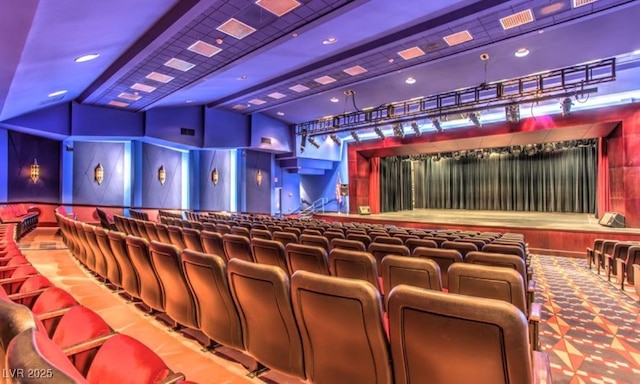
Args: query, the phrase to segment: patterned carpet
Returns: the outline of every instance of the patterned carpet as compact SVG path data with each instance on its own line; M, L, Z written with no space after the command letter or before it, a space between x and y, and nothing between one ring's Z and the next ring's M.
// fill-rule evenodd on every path
M629 295L617 289L604 278L587 269L583 259L575 259L545 256L535 256L532 262L537 288L536 301L543 304L543 319L540 327L542 348L548 353L552 369L554 383L622 383L635 384L640 383L640 304Z

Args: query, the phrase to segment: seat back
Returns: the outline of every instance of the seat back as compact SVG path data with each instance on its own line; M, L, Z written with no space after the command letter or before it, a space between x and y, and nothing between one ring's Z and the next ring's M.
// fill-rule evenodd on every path
M517 245L499 244L491 243L486 245L482 248L482 252L495 253L516 255L520 257L525 261L526 257L524 249Z
M403 245L404 243L403 239L399 238L400 237L382 236L377 236L374 241L375 243L390 244L399 245Z
M249 229L243 226L237 225L239 226L233 226L231 229L231 234L242 236L248 238L250 238L250 233Z
M319 235L303 234L299 238L299 244L311 246L322 247L327 253L329 250L329 243L328 239L323 236Z
M525 261L517 255L509 254L502 254L482 252L472 252L468 253L464 260L465 263L476 264L491 266L506 267L516 270L522 277L526 285L528 284L527 271Z
M183 239L182 232L182 228L178 226L173 225L169 225L171 226L168 226L168 233L170 240L170 244L172 244L176 246L180 251L186 248L186 246Z
M95 227L95 233L96 239L105 261L107 271L106 276L109 281L119 287L122 287L121 276L120 268L114 254L112 250L109 242L108 231L100 227Z
M125 239L126 239L125 233L112 231L108 233L109 244L121 273L121 281L122 287L130 296L140 299L140 279L129 255Z
M156 229L156 224L150 221L143 221L146 231L149 240L161 241Z
M383 325L382 315L383 311L380 293L369 283L359 280L320 275L300 270L291 277L291 294L297 322L300 329L303 341L306 373L309 381L315 383L392 383L389 347Z
M203 252L203 249L199 230L192 228L182 228L182 236L185 244L185 248L193 250L199 252Z
M522 277L517 271L506 268L464 263L456 263L451 266L448 273L449 279L449 293L455 293L470 296L487 298L505 301L514 305L522 311L525 316L528 314L524 281Z
M151 240L146 228L145 221L141 220L134 220L134 222L138 229L138 233L140 234L140 237L142 237L148 240Z
M285 255L289 272L290 276L291 275L298 270L304 270L316 273L330 275L327 253L324 248L313 246L291 243L290 243L285 246Z
M207 231L205 230L200 233L201 240L204 253L215 255L219 256L225 260L226 263L227 259L223 244L223 239L221 234L216 232Z
M34 302L31 311L36 315L66 308L72 307L78 304L74 297L72 296L66 291L60 288L51 286L45 289L37 298ZM60 317L51 317L53 318L41 320L44 326L48 335L52 336L60 320Z
M245 350L258 361L269 368L289 374L305 380L305 373L301 338L294 318L289 287L289 280L285 272L279 267L248 262L240 259L233 259L228 262L227 270L230 288L241 319Z
M633 265L640 264L640 245L635 245L630 247L627 253L626 271L625 271L629 284L634 285L635 283L635 271Z
M259 238L268 240L272 240L272 233L265 229L252 228L250 232L250 239Z
M411 258L391 255L384 258L381 265L383 283L386 293L390 292L397 285L404 284L427 289L442 291L442 286L440 269L437 263L431 259L419 258Z
M156 228L156 232L158 236L160 242L167 243L165 244L170 244L172 243L171 238L169 235L168 229L168 225L161 223L157 223L155 224Z
M379 291L381 291L379 284L377 267L375 258L369 252L364 252L341 249L334 249L328 254L329 268L332 276L362 280L370 283Z
M209 338L223 345L240 350L244 349L242 338L242 328L239 316L229 289L226 267L226 260L218 255L202 253L186 249L182 253L181 261L187 282L193 294L197 312L199 316L198 321L200 330Z
M89 246L88 250L92 255L94 259L94 262L92 270L100 276L105 278L107 275L107 268L105 258L102 253L97 242L95 234L95 228L97 228L92 225L86 224L84 226L85 235L87 242Z
M283 269L288 276L289 274L285 254L285 248L280 242L261 238L252 238L251 243L252 250L256 263L278 266Z
M222 235L227 234L231 234L231 226L227 224L223 224L220 223L216 224L216 231Z
M406 241L405 245L409 248L410 252L414 253L412 252L418 247L433 248L438 248L438 244L434 241L429 239L417 239L411 238Z
M137 272L140 280L140 299L152 309L164 312L165 301L164 296L165 294L154 267L149 252L149 242L145 239L128 235L126 238L127 249L133 266Z
M382 243L375 241L370 244L368 248L368 252L372 254L376 259L378 266L380 266L383 258L388 255L406 256L410 256L410 253L408 247L404 245ZM378 268L379 275L382 269Z
M416 247L411 255L414 257L431 259L437 263L440 269L441 279L443 288L448 289L448 268L454 263L463 261L463 258L457 250L451 249L425 248L423 247Z
M425 290L408 286L398 286L391 291L388 303L389 326L395 383L423 382L428 376L430 383L441 384L480 383L505 384L509 383L532 384L532 363L528 337L528 325L525 316L515 306L501 301Z
M36 320L30 310L23 305L17 304L4 297L0 297L0 368L3 373L7 372L5 365L5 352L11 341L20 333L27 329L36 327ZM0 377L0 382L4 382L5 375Z
M248 261L254 261L253 255L251 251L251 246L249 238L241 235L229 234L225 234L221 237L223 238L223 243L224 251L228 260L235 258Z
M362 242L365 246L367 248L372 241L371 237L365 233L360 233L352 232L347 234L346 239L350 240L354 240Z
M298 243L298 237L299 236L294 233L290 232L278 231L274 231L272 234L272 238L274 241L278 241L284 245L282 246L285 246L290 243Z
M345 249L362 252L366 252L366 248L364 244L360 241L354 240L350 240L339 238L333 238L330 243L330 249Z
M150 256L154 267L165 295L165 308L166 314L178 324L194 329L198 329L198 317L192 293L186 281L180 259L181 251L174 245L152 241L149 246Z
M473 243L465 242L458 240L454 241L447 241L441 244L441 248L446 249L453 249L458 251L464 259L467 253L473 251L478 251L478 247Z

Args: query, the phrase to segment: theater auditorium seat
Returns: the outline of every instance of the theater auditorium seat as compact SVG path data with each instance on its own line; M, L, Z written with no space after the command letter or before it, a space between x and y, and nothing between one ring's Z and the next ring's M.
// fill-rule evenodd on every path
M158 236L160 242L168 244L172 243L171 242L171 238L170 238L167 225L162 223L156 223L156 232Z
M305 368L308 381L317 384L392 383L389 348L382 318L382 305L380 293L370 284L364 281L320 275L300 270L291 277L291 294L297 322L301 332L304 348Z
M200 233L201 240L203 251L208 254L220 256L223 260L228 261L226 254L224 250L223 241L222 235L216 232L205 230Z
M405 284L426 289L442 291L443 287L441 279L440 269L437 263L431 259L421 258L411 258L391 255L384 258L381 265L382 277L386 293L390 292L396 285Z
M389 255L406 256L406 257L410 256L409 248L404 245L392 244L380 243L375 241L370 244L368 248L368 252L372 254L376 259L378 266L380 266L383 258ZM378 268L378 272L381 277L381 270L382 269Z
M126 237L124 233L114 231L108 232L109 243L114 256L120 269L122 287L130 297L141 300L140 291L140 279L131 259L126 242Z
M259 238L268 240L272 240L272 233L265 229L252 228L250 232L250 239Z
M461 255L457 250L451 249L425 248L423 247L418 247L413 250L412 256L415 257L431 259L437 263L440 269L442 287L446 290L448 287L448 268L454 263L463 262L463 259Z
M328 239L323 236L319 235L305 234L303 233L299 238L299 244L303 245L314 246L323 248L327 252L329 252L329 243Z
M464 259L467 253L473 251L478 251L478 248L474 243L464 242L460 240L454 241L447 241L441 244L441 249L453 249L458 251Z
M366 247L361 241L344 239L340 238L335 238L330 241L330 250L337 249L347 249L362 252L366 252Z
M45 314L50 315L61 310L78 305L78 302L66 291L57 287L48 287L36 298L31 309L32 313L37 316L44 326L49 336L52 336L60 320L60 316L46 316Z
M369 245L372 241L371 237L369 236L365 233L360 233L352 232L347 234L346 239L349 240L353 240L362 242L364 245L367 249Z
M640 276L636 270L636 265L640 266L640 245L634 245L628 249L626 257L623 259L617 259L617 278L621 289L624 289L624 285L625 279L630 285L634 286L635 284L636 276L640 277Z
M374 257L369 253L342 249L334 249L328 254L329 268L332 276L362 280L371 283L379 292L383 292L380 285L376 261Z
M238 259L233 259L228 262L227 270L230 289L240 315L242 325L244 346L248 354L265 366L278 371L304 380L306 378L303 355L302 344L292 308L288 277L282 269L275 266L253 263Z
M200 236L200 231L196 229L192 228L183 228L181 229L183 241L184 239L185 248L199 252L204 252Z
M161 241L161 240L158 235L155 223L148 221L143 221L149 240Z
M325 249L321 247L290 243L285 246L285 252L289 274L292 275L298 270L303 270L321 274L330 275L327 253Z
M229 261L234 258L238 258L242 260L254 262L254 259L251 251L251 247L249 238L241 235L229 234L225 234L222 236L223 240L223 245L226 256Z
M15 303L9 300L2 290L0 290L0 372L6 373L5 360L5 352L12 339L25 330L36 326L36 321L31 311L27 307ZM0 382L4 382L5 374L0 378Z
M252 252L255 259L255 262L266 265L272 265L280 267L289 277L289 273L287 265L284 246L280 242L261 238L253 238L251 241Z
M154 311L165 312L165 294L150 256L149 251L149 242L145 239L129 235L126 238L127 249L134 268L137 272L140 280L140 298L144 304L148 306L152 312Z
M502 301L444 293L407 286L398 286L390 292L388 312L391 347L395 380L395 384L424 382L426 377L431 384L485 383L500 384L515 383L521 384L552 383L548 359L544 353L530 350L527 320L520 310L511 304Z
M119 288L122 288L122 277L119 265L112 250L109 242L108 231L100 227L95 227L95 235L96 239L105 261L106 267L106 277L109 282Z
M387 244L400 245L404 245L404 240L398 237L383 236L379 236L375 238L374 242L376 243Z
M277 241L281 242L285 248L287 244L292 243L298 243L298 237L299 236L294 233L281 231L275 231L272 233L272 237L274 241Z
M171 225L169 226L168 227L168 232L170 239L170 243L168 244L172 244L175 245L181 251L186 248L182 235L182 228L177 226Z

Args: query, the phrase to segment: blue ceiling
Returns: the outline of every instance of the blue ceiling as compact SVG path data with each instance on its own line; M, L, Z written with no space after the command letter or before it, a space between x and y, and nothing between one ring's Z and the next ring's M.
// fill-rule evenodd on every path
M289 123L298 123L326 116L485 83L614 56L621 62L616 82L600 88L600 93L613 93L639 89L637 21L640 17L640 2L616 0L533 0L529 1L381 0L155 0L151 2L123 0L92 2L78 0L1 0L0 27L0 121L73 99L81 103L138 111L164 106L203 105L247 114L261 112ZM531 22L505 30L499 19L530 10ZM443 37L467 30L472 39L450 46ZM165 65L175 58L194 66L185 72ZM211 56L204 56L188 48L200 40ZM98 52L98 59L81 63L73 62L78 56ZM226 23L245 33L245 37L221 31ZM172 78L166 83L149 78L152 72ZM527 48L531 53L522 59L513 55L519 48ZM399 53L411 49L421 55L405 59ZM355 90L355 97L347 100L344 91ZM63 95L49 97L52 91L67 90ZM407 77L416 78L415 84L405 84ZM487 61L480 60L481 53L490 55Z

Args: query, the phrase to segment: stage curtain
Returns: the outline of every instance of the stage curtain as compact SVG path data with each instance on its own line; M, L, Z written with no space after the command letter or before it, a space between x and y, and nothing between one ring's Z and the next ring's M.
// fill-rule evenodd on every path
M405 161L398 157L390 157L388 158L382 158L380 162L380 182L379 186L380 192L380 206L381 212L389 212L413 209L412 194L411 185L412 187L412 175L411 162Z
M540 152L533 156L522 155L517 157L507 154L492 154L489 158L481 159L470 157L460 159L444 158L439 161L434 161L429 158L414 162L415 183L415 208L521 211L558 212L595 213L596 200L597 153L595 146L588 146L561 150L548 153Z
M371 211L371 213L375 214L380 213L381 206L380 201L380 157L374 157L370 159L369 189L369 204Z
M596 218L600 218L602 214L610 210L610 175L609 162L607 152L607 144L605 138L600 138L598 141L598 162L597 195Z

